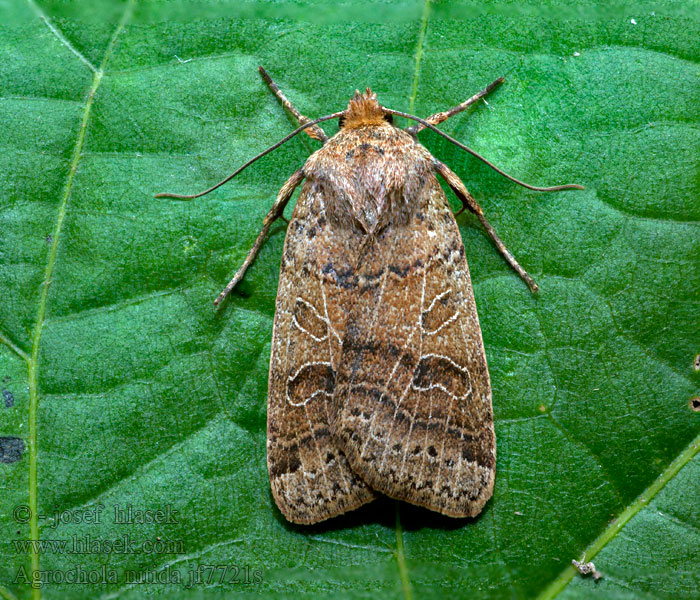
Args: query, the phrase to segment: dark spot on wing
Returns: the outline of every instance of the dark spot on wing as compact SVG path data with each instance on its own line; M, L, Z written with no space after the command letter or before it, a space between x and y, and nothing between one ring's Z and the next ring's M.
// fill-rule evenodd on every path
M319 363L306 364L293 378L288 380L287 385L287 397L289 401L295 405L300 405L308 401L313 396L319 392L328 395L332 395L335 385L335 373L330 365Z
M388 270L392 273L397 275L402 278L406 276L410 270L412 265L408 265L403 268L398 267L394 265L390 265Z
M441 388L458 398L463 398L470 392L471 388L469 377L466 371L460 368L445 357L432 355L422 357L416 369L412 384L415 389L426 391L435 388Z
M318 311L313 309L310 302L297 298L293 311L297 326L310 335L318 339L325 339L328 334L328 327L326 322L320 318Z
M329 276L337 286L347 289L354 289L356 285L356 278L354 270L350 267L344 270L337 270L333 264L329 262L322 269L322 273Z

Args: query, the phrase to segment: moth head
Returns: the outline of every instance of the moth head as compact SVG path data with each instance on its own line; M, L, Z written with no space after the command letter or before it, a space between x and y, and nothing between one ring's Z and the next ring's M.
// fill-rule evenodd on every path
M365 126L375 126L393 122L392 115L385 112L382 106L378 103L376 95L367 87L363 95L357 89L354 95L350 100L344 115L340 117L339 124L341 128L353 128Z

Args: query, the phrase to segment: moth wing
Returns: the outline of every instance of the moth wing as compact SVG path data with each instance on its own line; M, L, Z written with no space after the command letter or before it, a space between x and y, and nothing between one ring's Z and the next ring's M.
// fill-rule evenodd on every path
M492 493L495 467L495 444L489 375L464 248L457 224L437 180L433 180L423 191L422 205L405 226L387 225L359 261L357 297L346 324L334 402L336 410L333 428L353 470L378 492L455 517L477 515Z
M342 274L351 272L350 263L357 254L358 241L332 235L326 218L323 195L307 180L299 198L287 231L281 265L273 332L269 378L267 444L268 468L273 496L282 513L292 522L308 524L318 522L356 508L372 500L375 496L362 480L353 473L330 431L330 410L341 349L341 341L346 318L345 307L352 301L353 293Z

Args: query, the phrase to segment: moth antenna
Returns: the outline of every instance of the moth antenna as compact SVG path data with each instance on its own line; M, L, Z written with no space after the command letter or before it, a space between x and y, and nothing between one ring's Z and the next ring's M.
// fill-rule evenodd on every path
M576 184L567 184L549 187L540 187L531 185L519 180L505 172L478 153L442 131L427 121L423 119L410 114L382 107L388 113L413 120L434 131L458 147L466 151L506 178L521 186L531 190L545 192L552 192L573 189L585 190L583 186Z
M345 114L346 111L340 111L319 118L304 124L245 163L231 174L219 182L207 189L199 193L188 195L169 193L158 193L153 196L156 198L166 197L178 199L194 199L205 195L217 189L232 179L238 174L253 163L267 154L279 147L305 129L321 122L337 118Z

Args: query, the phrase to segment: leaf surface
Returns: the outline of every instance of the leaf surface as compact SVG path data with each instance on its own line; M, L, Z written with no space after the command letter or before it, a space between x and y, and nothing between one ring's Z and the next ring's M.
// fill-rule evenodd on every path
M3 126L0 178L0 459L0 596L7 598L217 598L239 593L281 597L410 598L693 597L700 568L687 554L697 543L699 413L690 408L700 384L693 362L700 351L700 22L685 3L580 9L577 4L368 2L48 2L4 1L0 37L0 110ZM189 203L153 198L154 192L202 190L290 131L294 126L257 75L263 63L298 109L311 118L343 108L355 88L372 87L384 105L424 116L458 103L503 74L507 82L483 102L441 127L514 175L532 184L582 183L586 191L537 195L508 182L431 132L420 133L422 142L464 180L511 251L541 286L536 298L508 268L473 218L458 217L470 266L492 380L498 451L495 495L476 520L452 520L383 499L345 517L312 528L290 526L273 505L265 463L265 412L271 331L284 224L275 224L261 254L224 310L215 311L211 303L245 256L279 187L319 144L299 136L209 196ZM574 575L570 560L594 557L605 578L597 584ZM162 510L170 522L128 523L129 511ZM39 539L60 543L30 550L20 542ZM29 586L33 569L38 569L45 585Z

